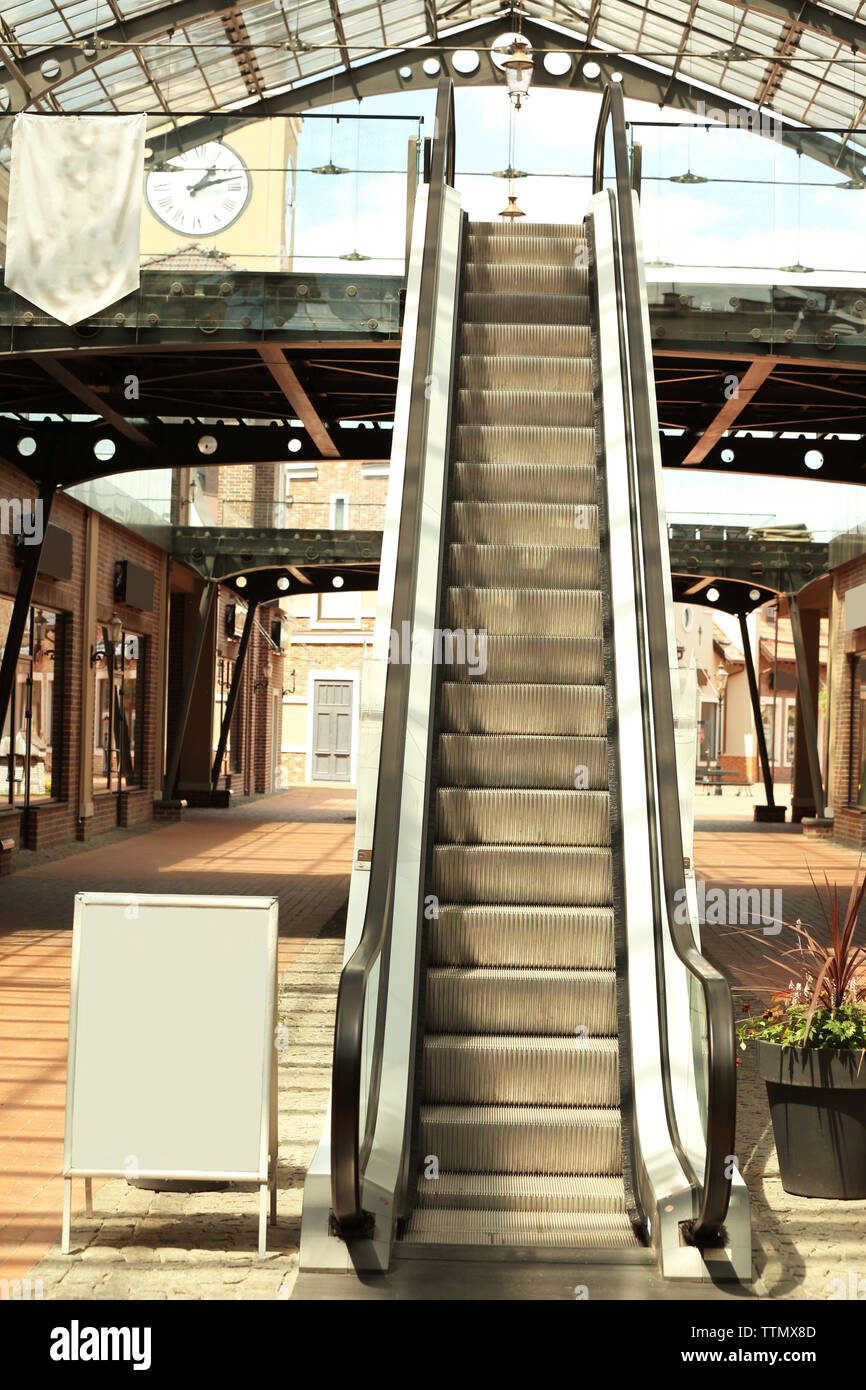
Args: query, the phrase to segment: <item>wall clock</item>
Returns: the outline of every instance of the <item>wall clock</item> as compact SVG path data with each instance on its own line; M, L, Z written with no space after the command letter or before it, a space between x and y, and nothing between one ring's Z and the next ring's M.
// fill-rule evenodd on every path
M192 237L211 236L223 232L238 219L248 204L252 189L251 174L240 155L224 142L209 142L169 159L161 169L149 172L146 179L145 195L148 208L165 226L181 235Z

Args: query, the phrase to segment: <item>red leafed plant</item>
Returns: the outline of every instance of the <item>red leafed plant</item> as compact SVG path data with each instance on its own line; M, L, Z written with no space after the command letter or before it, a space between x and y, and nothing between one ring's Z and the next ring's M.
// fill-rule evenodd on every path
M810 877L821 909L829 938L826 942L799 921L788 925L797 937L796 945L766 957L777 969L781 967L794 976L787 987L773 991L769 1006L759 1018L750 1018L737 1027L741 1042L754 1038L789 1046L836 1048L866 1048L866 946L854 941L860 911L866 892L866 875L861 875L861 863L859 859L846 910L842 911L838 889L824 874L825 893L821 892L810 871Z

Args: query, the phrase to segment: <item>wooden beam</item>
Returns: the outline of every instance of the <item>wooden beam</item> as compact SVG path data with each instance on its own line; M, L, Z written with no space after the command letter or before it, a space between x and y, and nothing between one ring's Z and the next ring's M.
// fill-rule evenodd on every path
M309 435L323 457L340 458L339 451L314 406L280 347L270 344L260 344L258 352L291 406L296 417L301 420Z
M746 406L750 404L756 392L772 372L779 359L772 357L764 357L754 361L738 385L736 393L727 400L683 461L684 466L702 462L726 431L730 429L737 418Z
M87 407L89 412L101 417L132 442L143 448L154 449L155 445L153 441L122 415L101 399L99 395L95 392L64 366L50 356L35 353L30 359Z

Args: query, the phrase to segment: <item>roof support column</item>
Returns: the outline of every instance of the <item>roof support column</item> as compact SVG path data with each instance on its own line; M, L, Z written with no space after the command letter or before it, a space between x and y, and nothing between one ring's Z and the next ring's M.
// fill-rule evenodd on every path
M775 803L772 774L761 713L759 694L752 652L747 615L740 611L738 618L756 736L766 797L766 806L755 806L754 815L755 821L785 821L785 807L777 807Z
M237 657L235 661L228 695L221 725L217 748L212 768L211 780L213 792L217 790L220 770L226 747L229 731L234 714L241 682L247 651L254 626L258 600L251 599L247 611Z

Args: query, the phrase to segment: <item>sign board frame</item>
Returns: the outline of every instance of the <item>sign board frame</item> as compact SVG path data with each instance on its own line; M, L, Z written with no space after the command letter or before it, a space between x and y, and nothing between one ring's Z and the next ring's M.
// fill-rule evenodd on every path
M88 996L90 1010L105 987L97 966L99 930L114 931L104 909L117 909L117 931L123 931L130 920L137 923L136 941L140 953L143 938L142 918L153 910L173 909L173 941L178 941L178 908L184 921L187 913L227 914L218 926L235 925L249 934L249 914L259 912L264 916L264 935L258 939L259 961L250 956L249 990L266 1004L257 1018L248 999L250 1021L243 1033L258 1075L250 1075L248 1083L253 1095L259 1090L261 1103L256 1108L257 1135L249 1133L237 1141L246 1153L257 1150L257 1162L246 1167L201 1164L193 1168L181 1165L134 1166L134 1178L178 1182L227 1181L259 1184L258 1256L265 1256L270 1192L270 1222L275 1224L278 1151L278 1113L276 1043L278 970L277 965L279 903L276 898L83 892L75 895L73 930L63 1172L62 1253L69 1254L72 1179L85 1179L85 1215L92 1216L92 1178L130 1177L130 1165L118 1167L107 1154L105 1163L94 1158L103 1142L109 1150L119 1139L88 1135L88 1091L98 1087L103 1055L110 1057L118 1048L117 1032L105 1038L106 1048L99 1048L99 1022L82 1024L80 1010L83 995ZM161 1017L188 1029L190 1042L202 1045L201 1018L192 1013L181 1020L178 1006L179 970L185 970L182 950L162 962L163 975L171 984L167 1010ZM196 953L194 947L185 962L190 1009L195 998L193 974ZM166 1077L155 1073L149 1103L160 1109ZM158 997L142 998L142 1007L153 1005L155 1018L160 1017ZM84 951L90 915L93 946ZM135 989L136 979L121 982L128 1003L130 983ZM81 1162L81 1147L89 1152L90 1162ZM136 1069L139 1083L142 1079L141 1052ZM81 1074L88 1058L91 1076ZM237 980L235 953L235 970L227 989ZM232 969L232 958L227 957L226 970ZM154 985L151 977L141 988ZM156 1143L172 1143L164 1137Z

